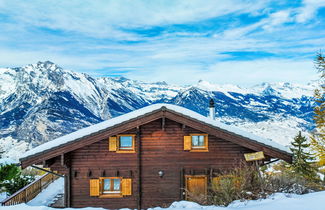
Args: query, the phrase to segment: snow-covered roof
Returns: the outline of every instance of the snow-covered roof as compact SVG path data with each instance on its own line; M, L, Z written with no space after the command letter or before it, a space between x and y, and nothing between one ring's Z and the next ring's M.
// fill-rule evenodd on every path
M227 125L212 119L204 116L196 112L190 110L186 108L175 105L169 104L160 103L151 105L145 107L128 113L102 122L82 129L76 131L67 135L60 137L49 142L45 143L30 150L23 154L20 159L23 159L50 150L81 138L110 128L121 123L128 121L159 110L164 108L171 111L178 113L189 118L191 118L214 127L227 131L246 138L251 141L260 143L262 144L287 153L291 153L289 149L284 146L277 143L269 139L266 139L255 135L248 132L243 131L233 126Z

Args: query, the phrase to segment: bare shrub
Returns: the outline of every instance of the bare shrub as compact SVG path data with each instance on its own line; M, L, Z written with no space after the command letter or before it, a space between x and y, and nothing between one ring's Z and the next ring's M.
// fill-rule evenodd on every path
M270 194L277 192L302 194L314 191L324 190L323 184L317 181L308 179L292 172L289 167L285 167L276 173L272 172L265 173L265 171L259 172L254 165L241 164L242 166L234 169L231 171L223 173L212 179L209 189L207 199L207 204L226 206L235 200L252 200L266 197Z
M187 196L187 200L192 201L198 203L202 205L206 205L208 204L207 197L206 195L199 193L190 192L186 190Z
M259 180L257 171L256 171L254 166L242 165L244 166L235 169L226 173L221 174L217 177L213 178L209 189L208 198L209 204L220 205L225 206L229 205L232 201L236 200L249 199L256 199L256 192L260 192L262 182Z
M264 172L266 189L270 192L273 193L277 192L290 193L303 194L316 191L324 190L324 185L320 179L310 178L294 172L290 166L291 165L281 162L272 167L277 171L273 172L265 173Z

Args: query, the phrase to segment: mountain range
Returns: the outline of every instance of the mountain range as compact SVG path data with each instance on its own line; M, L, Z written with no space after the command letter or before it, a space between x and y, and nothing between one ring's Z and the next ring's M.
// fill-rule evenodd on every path
M47 61L16 68L0 68L0 146L0 155L5 156L15 156L13 150L18 147L22 151L76 130L131 111L151 104L161 102L175 104L191 109L204 115L208 115L208 103L210 98L214 98L216 105L216 119L224 123L234 125L242 129L275 141L287 146L298 131L309 132L314 126L312 119L313 113L313 90L317 87L317 82L311 82L305 85L285 83L263 83L247 88L231 85L212 84L206 81L199 81L194 85L170 85L165 82L148 83L129 79L122 77L104 77L96 78L86 74L63 69L50 61Z

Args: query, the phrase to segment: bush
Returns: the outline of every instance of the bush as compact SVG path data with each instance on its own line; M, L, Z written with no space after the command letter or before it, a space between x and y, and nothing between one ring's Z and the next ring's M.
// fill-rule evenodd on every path
M207 197L203 194L194 193L187 191L186 190L187 198L187 199L193 202L198 203L202 205L206 205L208 204L207 199Z
M261 192L262 187L262 183L259 179L259 175L254 166L249 166L245 165L245 166L235 169L226 173L221 174L217 177L213 178L208 194L208 203L211 204L225 206L229 205L232 201L236 200L249 199L255 199L261 196L260 194L255 192Z
M34 177L26 175L22 175L20 174L16 176L9 180L4 180L6 181L2 182L2 186L6 189L5 190L9 196L10 195L11 195L27 185L33 181L34 181Z
M248 200L264 198L273 193L280 192L302 194L314 191L324 190L324 186L319 180L309 179L293 172L288 164L280 163L276 172L266 172L266 169L262 170L260 174L253 165L242 164L242 166L226 173L221 174L213 179L209 188L206 205L207 204L226 206L235 200ZM198 202L204 204L206 203Z
M0 191L5 192L9 195L13 194L17 191L30 183L35 180L34 176L23 173L19 167L14 164L10 164L8 165L0 165Z
M20 170L19 167L14 164L10 164L6 165L0 165L0 183L6 180L9 180L13 178L18 174Z
M210 195L210 202L216 205L219 205L226 206L234 200L240 199L242 196L242 185L240 184L236 184L238 181L237 177L225 176L219 178L221 179L217 181L212 183L212 185Z
M273 166L274 172L266 173L264 174L265 178L266 188L271 192L279 192L290 193L303 194L316 191L324 190L324 186L320 179L316 177L310 177L303 175L305 174L296 173L292 166L282 161L281 162Z

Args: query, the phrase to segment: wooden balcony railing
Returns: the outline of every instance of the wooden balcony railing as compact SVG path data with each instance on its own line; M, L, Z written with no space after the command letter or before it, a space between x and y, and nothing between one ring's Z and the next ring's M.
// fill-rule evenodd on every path
M51 173L47 173L21 189L2 201L1 202L1 206L7 206L14 205L22 203L26 203L34 198L44 189L51 183L60 177Z

